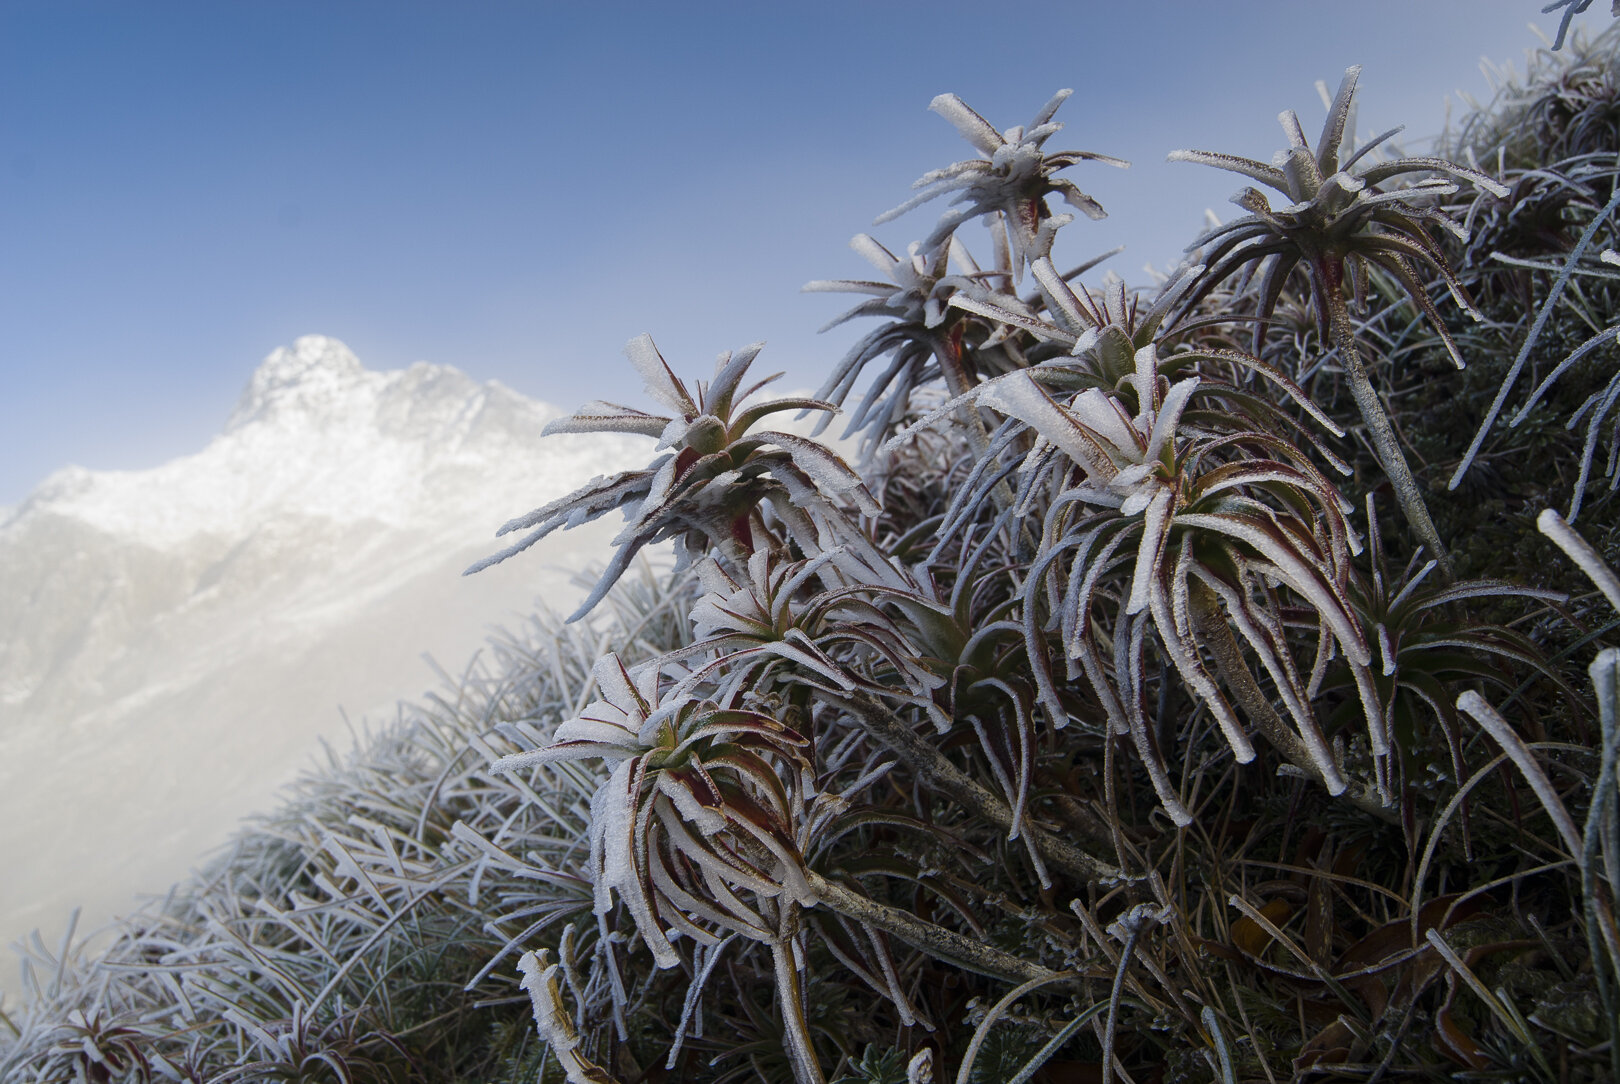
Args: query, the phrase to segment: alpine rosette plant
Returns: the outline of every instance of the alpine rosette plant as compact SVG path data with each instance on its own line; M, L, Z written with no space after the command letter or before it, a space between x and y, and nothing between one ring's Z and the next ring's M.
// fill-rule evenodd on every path
M758 346L723 358L693 396L642 336L627 351L666 414L591 403L553 428L644 433L671 450L641 471L599 481L502 529L532 531L506 557L552 531L623 507L628 522L585 614L647 544L672 538L690 575L686 641L633 660L607 654L594 671L599 698L495 770L538 777L568 761L603 761L589 829L596 920L614 965L690 976L663 1062L669 1071L737 1004L768 1034L747 1058L757 1072L822 1082L829 1060L862 1079L955 1057L964 1081L982 1066L999 1018L1023 998L1040 1025L1002 1076L1023 1081L1086 1033L1106 1076L1154 1044L1121 1039L1125 992L1196 1031L1229 1080L1234 1002L1186 950L1211 941L1163 864L1258 780L1314 779L1320 817L1406 838L1470 767L1470 730L1452 702L1465 686L1572 688L1534 639L1467 610L1519 600L1559 606L1562 593L1495 580L1423 582L1449 562L1364 362L1361 321L1375 296L1410 305L1457 367L1463 356L1429 293L1436 284L1481 319L1433 228L1467 237L1437 203L1466 181L1497 197L1508 191L1484 172L1435 157L1376 158L1393 131L1352 149L1353 67L1313 149L1293 113L1282 115L1290 146L1273 165L1195 150L1170 156L1236 171L1288 197L1276 208L1255 188L1236 198L1248 215L1207 232L1155 292L1090 288L1052 262L1053 242L1072 219L1046 206L1054 193L1092 218L1101 207L1058 173L1097 154L1046 151L1061 93L1027 127L1000 132L951 94L933 103L984 156L929 173L883 223L944 194L955 204L903 257L864 233L852 243L884 279L819 281L806 288L868 298L833 322L878 317L814 399L751 400L740 384ZM1306 878L1305 976L1371 997L1344 973L1376 973L1378 922L1340 954L1326 929L1340 889ZM1346 447L1341 403L1317 398L1321 368L1266 330L1282 308L1314 312L1319 342L1331 343L1375 456L1371 464ZM883 358L850 425L866 434L862 476L816 440L752 427L780 409L834 412ZM1261 962L1273 942L1289 946L1293 903L1232 890L1221 937L1232 959ZM573 1080L607 1077L558 1018L565 985L587 1004L594 986L526 957L537 1016ZM881 1000L899 1032L892 1059L856 1050L830 1021L825 991L849 979ZM941 972L1015 985L960 1046L946 1024L958 1010L926 976ZM1421 544L1395 579L1368 486L1387 481ZM1443 932L1456 915L1403 917L1385 901L1386 922L1416 931L1411 952L1449 960ZM1299 1065L1343 1060L1334 1026L1299 1038ZM993 226L989 271L969 253L959 227L981 217ZM611 1021L630 1018L638 1005L622 979L609 984ZM747 989L754 969L771 975L767 1026ZM1297 869L1328 858L1321 832ZM931 487L904 480L906 470L950 480Z
M1481 172L1434 157L1407 157L1371 162L1355 173L1351 168L1402 129L1389 130L1349 155L1345 151L1360 68L1347 68L1315 148L1309 146L1297 114L1290 109L1279 117L1290 144L1273 165L1231 155L1195 150L1173 151L1169 160L1194 162L1236 172L1282 193L1291 202L1275 209L1260 190L1246 186L1232 199L1248 214L1209 231L1194 243L1205 263L1204 284L1192 293L1195 300L1240 269L1260 265L1254 351L1260 354L1266 325L1293 270L1303 264L1324 340L1335 346L1358 408L1405 515L1422 543L1449 569L1449 559L1368 374L1343 293L1347 285L1359 304L1366 299L1366 277L1375 269L1391 276L1434 327L1459 369L1465 365L1420 276L1423 269L1437 274L1465 313L1482 320L1427 227L1429 223L1465 238L1459 226L1429 202L1458 191L1455 182L1430 176L1403 187L1379 187L1410 174L1443 174L1465 180L1501 198L1509 190Z

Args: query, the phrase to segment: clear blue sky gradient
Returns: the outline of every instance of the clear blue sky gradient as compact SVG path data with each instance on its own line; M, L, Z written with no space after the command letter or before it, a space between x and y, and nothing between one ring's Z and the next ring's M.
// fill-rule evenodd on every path
M0 0L0 505L18 502L51 470L66 464L137 469L198 448L220 427L258 358L305 332L340 336L374 369L438 360L568 408L589 397L643 401L619 350L628 338L648 330L682 373L706 375L718 350L768 339L760 365L788 369L790 383L815 386L861 328L814 334L846 299L797 292L806 280L866 275L847 239L869 229L896 250L928 231L943 203L872 231L871 218L905 199L915 177L973 152L927 105L935 94L954 90L1000 128L1023 122L1060 86L1077 91L1058 115L1068 126L1049 146L1100 151L1132 160L1129 172L1086 163L1068 174L1112 213L1066 230L1059 262L1072 263L1120 243L1130 247L1108 265L1138 283L1144 263L1171 264L1212 207L1225 218L1238 177L1163 159L1171 149L1200 146L1267 159L1283 142L1275 114L1292 106L1313 132L1324 112L1312 85L1362 63L1361 133L1406 123L1412 137L1439 131L1447 94L1488 92L1478 60L1522 62L1532 23L1553 27L1536 0L1157 0L1045 3L738 3L100 2ZM1607 4L1577 24L1605 26Z

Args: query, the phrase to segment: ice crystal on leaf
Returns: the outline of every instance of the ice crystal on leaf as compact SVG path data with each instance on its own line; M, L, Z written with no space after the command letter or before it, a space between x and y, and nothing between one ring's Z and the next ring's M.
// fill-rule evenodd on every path
M563 1068L568 1084L617 1084L613 1076L579 1052L581 1039L563 1003L558 974L561 964L549 962L549 955L545 950L527 952L520 958L519 969L522 976L521 986L530 996L537 1031Z

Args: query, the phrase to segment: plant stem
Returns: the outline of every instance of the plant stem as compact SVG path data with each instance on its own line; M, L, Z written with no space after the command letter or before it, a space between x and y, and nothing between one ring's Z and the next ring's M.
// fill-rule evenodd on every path
M1383 469L1391 484L1408 525L1439 562L1441 572L1448 583L1456 578L1449 554L1440 538L1376 391L1372 386L1360 354L1348 308L1340 288L1341 270L1337 263L1321 257L1317 262L1331 335L1338 350L1351 391Z
M917 775L947 797L982 818L1010 831L1013 823L1012 808L953 764L934 746L925 741L910 726L895 718L887 706L871 696L856 694L844 702L871 734L887 745ZM1088 883L1121 876L1119 870L1082 850L1071 842L1052 836L1025 817L1021 829L1047 862L1068 874Z
M1060 980L1061 974L1007 953L988 944L918 918L909 912L872 900L812 871L806 871L810 885L819 902L847 917L874 927L927 954L985 976L1015 982Z
M779 1001L789 1051L797 1084L825 1084L825 1078L812 1045L801 992L798 972L793 962L793 955L787 939L781 937L770 945Z

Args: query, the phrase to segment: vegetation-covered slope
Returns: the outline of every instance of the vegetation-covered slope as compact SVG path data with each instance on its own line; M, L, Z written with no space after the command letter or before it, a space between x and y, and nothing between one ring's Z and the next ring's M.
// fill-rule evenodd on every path
M243 836L235 853L98 954L40 949L0 1058L6 1079L769 1081L1272 1081L1302 1077L1600 1080L1619 1076L1615 685L1616 539L1615 210L1620 204L1620 38L1612 33L1538 60L1427 157L1400 154L1389 137L1351 147L1355 70L1347 73L1317 138L1285 112L1286 149L1269 163L1195 149L1172 157L1242 174L1241 215L1198 238L1186 264L1147 294L1053 265L1053 236L1100 209L1065 172L1103 157L1059 146L1058 95L1026 126L1000 131L950 94L933 103L978 155L926 175L899 213L950 196L947 213L904 257L856 237L881 278L811 284L863 297L848 318L877 321L812 400L755 397L746 377L758 346L723 355L708 382L683 381L644 335L628 347L653 409L592 402L552 428L653 437L654 458L509 523L511 558L548 533L622 510L616 553L575 625L541 619L351 761L305 781L296 800ZM842 407L864 444L855 467L817 441L770 428L777 413ZM627 576L644 546L673 540L680 571ZM961 226L989 223L991 252L970 254Z

